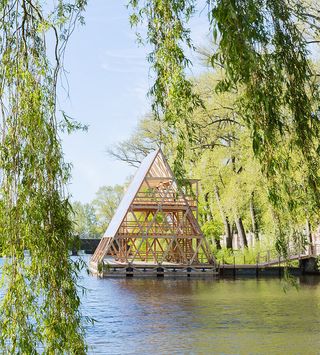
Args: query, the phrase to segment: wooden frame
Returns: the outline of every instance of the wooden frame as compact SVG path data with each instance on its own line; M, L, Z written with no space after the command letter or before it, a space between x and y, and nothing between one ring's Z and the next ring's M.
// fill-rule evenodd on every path
M146 263L161 265L165 263L189 265L203 263L214 264L214 260L208 244L202 233L197 219L198 213L197 201L198 197L198 180L190 180L189 188L195 185L195 192L187 195L178 185L170 168L160 148L146 158L148 165L144 161L141 166L146 170L137 172L136 176L140 177L140 181L135 180L132 184L136 187L135 191L131 188L123 200L127 203L126 207L123 202L119 212L117 211L111 223L115 227L112 234L107 230L91 259L91 263L96 265L106 258L112 256L116 262L125 264Z

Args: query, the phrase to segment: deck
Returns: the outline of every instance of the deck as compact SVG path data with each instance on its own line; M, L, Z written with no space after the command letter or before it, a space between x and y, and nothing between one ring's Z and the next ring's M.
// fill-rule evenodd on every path
M270 250L264 253L259 253L256 263L247 264L234 262L229 264L223 262L217 266L206 263L204 264L199 263L190 265L171 262L163 262L159 264L152 262L148 262L137 260L132 263L120 262L110 255L103 259L102 269L97 270L97 265L91 262L89 268L91 273L95 274L101 277L192 277L208 277L225 276L256 275L257 277L261 275L282 276L285 264L288 266L292 273L302 272L301 267L290 268L287 262L300 261L318 257L320 250L320 245L314 245L299 253L293 253L286 258L282 257L275 257L274 250Z
M168 262L162 262L160 265L152 262L145 262L137 260L133 263L125 263L117 261L109 255L103 262L102 269L98 270L93 263L89 263L89 269L91 273L96 274L101 277L167 277L191 277L195 276L208 277L214 277L218 275L218 272L215 266L210 264L196 264L190 265Z

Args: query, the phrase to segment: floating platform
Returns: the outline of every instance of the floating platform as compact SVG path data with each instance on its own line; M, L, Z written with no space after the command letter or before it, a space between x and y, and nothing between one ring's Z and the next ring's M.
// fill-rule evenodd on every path
M217 269L214 265L206 264L200 264L186 265L182 264L165 262L160 264L149 262L136 261L135 263L122 263L109 256L98 266L90 261L89 265L89 269L92 274L102 278L123 277L163 277L167 278L171 277L190 278L202 278L231 277L235 278L242 277L283 277L286 268L292 276L299 276L306 273L314 273L319 274L319 270L314 268L310 270L304 265L301 264L300 267L295 267L273 266L261 264L220 264Z
M89 264L89 269L91 273L101 277L109 278L110 277L192 277L196 276L207 277L215 277L219 274L215 266L210 264L198 264L188 265L176 263L163 262L162 264L158 264L150 262L137 261L133 263L125 263L119 262L114 259L109 257L109 258L104 259L103 263L100 263L99 266L91 262Z
M295 276L299 276L303 274L303 269L296 267L274 266L270 266L250 264L237 265L223 264L219 266L219 276L223 278L225 277L227 278L231 277L233 278L250 277L254 277L258 278L263 277L278 277L283 278L286 269L290 275Z

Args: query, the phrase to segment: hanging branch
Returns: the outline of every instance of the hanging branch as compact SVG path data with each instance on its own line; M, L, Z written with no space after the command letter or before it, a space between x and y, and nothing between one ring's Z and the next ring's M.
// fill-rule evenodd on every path
M170 127L174 127L177 132L178 141L174 166L174 172L179 181L182 182L184 173L183 165L184 153L187 140L192 141L195 127L191 118L192 113L197 107L202 106L202 102L200 98L193 90L193 84L187 77L185 71L191 64L184 52L183 45L193 50L193 45L190 36L190 31L187 25L195 10L195 0L181 1L164 0L162 1L155 0L147 1L130 0L129 5L133 11L130 17L131 26L137 26L147 20L147 32L145 38L146 43L150 44L152 49L148 57L148 60L155 77L154 83L148 94L152 97L152 109L156 119L166 123ZM143 42L140 34L138 34L138 39Z
M319 106L319 91L317 79L310 62L309 42L318 38L306 38L306 34L316 37L319 33L319 7L314 0L313 6L309 7L303 1L269 0L208 0L208 14L213 37L216 43L216 51L211 57L211 66L224 69L225 77L218 85L218 92L236 90L242 95L237 102L236 110L241 119L251 131L253 150L269 183L269 197L275 208L285 210L290 213L294 223L295 215L306 199L301 199L301 184L307 192L309 209L320 211L320 200L319 137L320 133ZM189 141L193 140L194 126L191 113L202 104L194 93L192 84L186 78L185 70L189 64L183 49L185 47L193 48L187 23L195 10L196 1L173 0L159 1L133 0L129 2L135 11L131 18L133 25L143 21L147 22L146 42L151 45L152 51L149 60L156 77L151 92L154 111L167 122L175 127L177 136L181 138L177 145L179 159L175 163L183 172L183 159L186 146L183 142L188 131ZM297 169L303 169L303 175L294 176Z
M0 243L2 255L6 256L2 272L2 283L4 294L0 310L0 345L3 353L13 353L36 354L40 352L51 353L70 353L83 354L86 350L79 306L80 302L77 292L77 279L81 266L81 262L71 260L68 253L71 248L73 227L70 217L71 207L66 194L65 187L70 175L70 168L63 160L63 155L58 133L62 123L56 115L56 90L58 75L62 67L64 50L69 37L86 4L85 0L77 0L73 2L59 0L52 12L47 12L47 5L42 8L42 2L37 0L6 0L0 5L0 104L2 116L0 150L1 188L0 197ZM54 57L50 61L49 49L46 44L46 36L53 31L54 49Z
M212 1L209 13L212 28L219 46L217 52L213 54L211 61L213 65L217 61L223 63L227 77L219 83L218 90L223 91L241 87L244 91L238 101L239 113L251 131L253 150L269 183L269 197L274 207L281 211L288 211L291 215L290 224L294 224L299 209L304 202L300 195L301 185L306 187L312 209L320 210L320 183L318 151L318 144L320 128L318 114L319 90L311 64L308 43L297 19L303 20L302 16L305 6L297 1L293 8L291 2L279 0ZM293 176L297 168L304 170L304 176ZM288 246L282 243L284 249Z

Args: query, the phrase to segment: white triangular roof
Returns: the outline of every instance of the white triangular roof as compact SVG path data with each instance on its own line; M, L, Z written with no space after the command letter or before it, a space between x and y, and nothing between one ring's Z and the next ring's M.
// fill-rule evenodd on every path
M119 229L121 224L125 217L128 210L140 188L143 182L145 177L150 169L157 156L161 149L157 149L146 156L142 162L129 186L118 207L104 234L104 237L114 237Z

